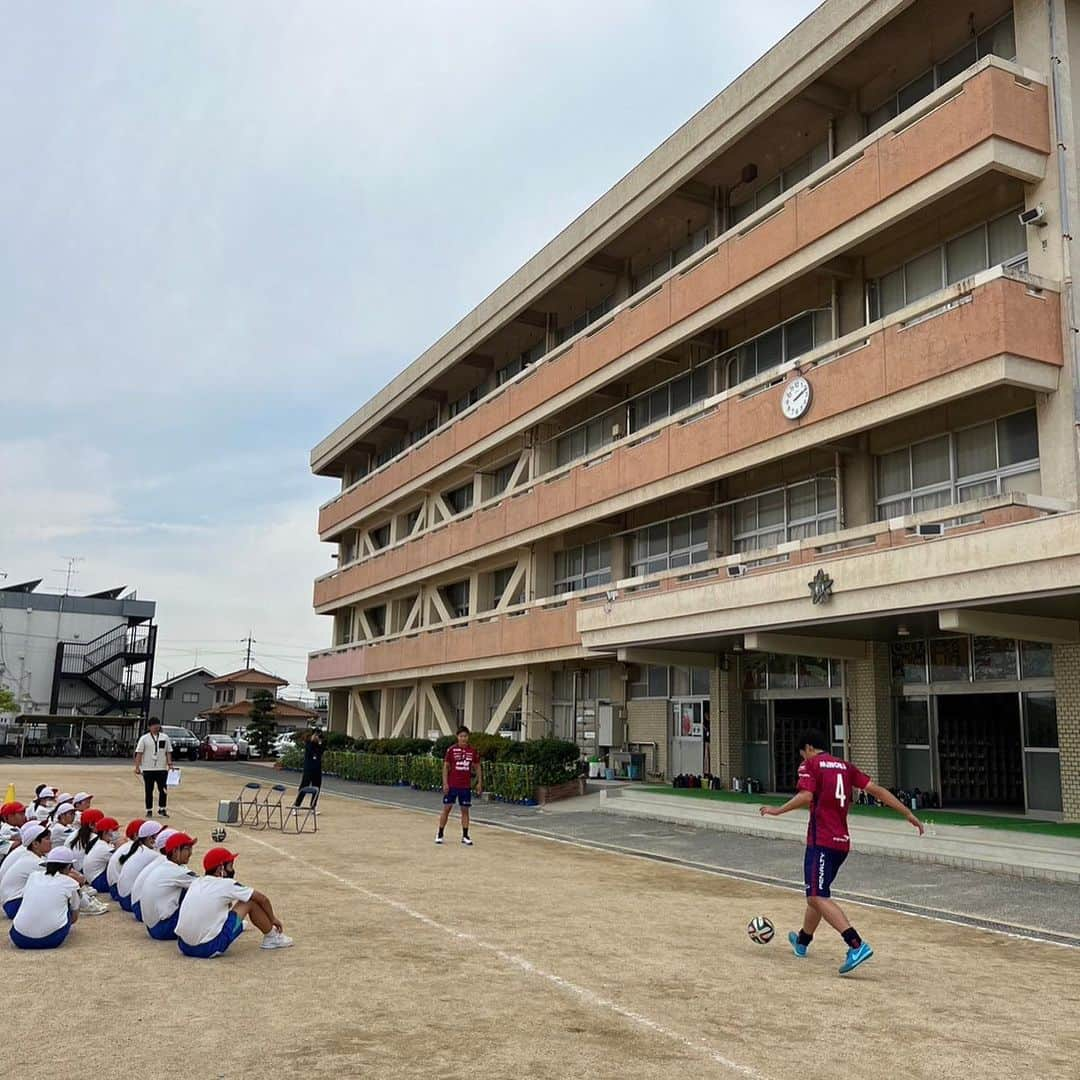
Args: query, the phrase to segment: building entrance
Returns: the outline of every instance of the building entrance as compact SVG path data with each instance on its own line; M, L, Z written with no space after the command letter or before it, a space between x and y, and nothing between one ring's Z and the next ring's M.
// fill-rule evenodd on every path
M798 769L801 760L795 743L800 732L809 729L820 731L828 740L830 732L830 698L788 698L774 701L773 754L773 774L775 790L784 792L796 790Z
M943 805L989 807L1022 811L1025 805L1023 768L1024 763L1019 696L1013 692L1012 693L942 695L936 698L937 720L937 744Z

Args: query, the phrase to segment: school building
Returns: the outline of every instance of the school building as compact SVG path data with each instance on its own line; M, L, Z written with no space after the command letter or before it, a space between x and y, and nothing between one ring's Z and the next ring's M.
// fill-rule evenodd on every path
M1080 820L1080 518L1077 276L1080 2L1069 0L827 0L312 451L313 472L340 479L340 491L319 509L319 536L336 549L337 569L314 582L314 607L332 621L332 643L309 657L309 685L330 695L332 728L364 736L446 733L459 723L515 737L555 734L655 776L756 777L768 791L793 789L796 728L816 724L836 748L885 785L937 792L943 803Z

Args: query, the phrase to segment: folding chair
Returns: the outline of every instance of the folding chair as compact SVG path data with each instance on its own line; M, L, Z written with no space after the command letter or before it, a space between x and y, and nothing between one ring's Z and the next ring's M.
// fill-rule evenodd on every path
M311 832L318 832L318 820L317 805L319 800L320 790L312 785L300 789L298 794L300 805L291 806L286 809L281 826L281 832L287 831L290 821L294 824L296 834L308 831L307 825L311 824ZM311 795L311 803L307 806L303 806L303 800L306 795Z
M242 788L238 797L239 810L238 825L244 825L250 820L257 823L259 811L259 795L262 789L262 785L256 782L249 782Z
M276 784L264 790L263 800L257 808L252 827L257 830L268 829L275 814L277 815L279 831L283 828L283 816L285 808L283 804L283 798L287 790L286 785Z

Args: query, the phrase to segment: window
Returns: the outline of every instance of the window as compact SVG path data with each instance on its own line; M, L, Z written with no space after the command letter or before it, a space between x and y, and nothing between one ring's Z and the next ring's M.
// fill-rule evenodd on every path
M986 56L994 55L1010 61L1016 59L1016 49L1013 18L1010 14L983 32L949 57L906 85L866 117L866 132L871 133Z
M182 693L182 702L186 704L197 704L200 700L200 696L198 692L190 691Z
M894 682L903 685L925 685L927 681L927 664L926 643L923 639L892 644L892 674Z
M575 592L609 583L612 579L611 570L610 540L603 540L555 553L555 569L554 594L558 595Z
M1028 748L1057 749L1059 745L1058 738L1058 726L1055 694L1049 693L1030 693L1024 695L1024 745Z
M437 689L450 714L450 718L455 727L464 724L465 718L466 683L462 682L440 684Z
M815 146L812 150L762 185L747 199L731 207L731 226L737 225L759 209L827 163L829 159L827 142Z
M632 400L629 407L630 432L638 431L688 407L692 404L707 398L710 392L710 373L708 365L701 365L695 369L667 382Z
M514 459L490 474L490 479L491 497L497 496L507 490L518 462Z
M369 535L373 548L377 551L387 547L390 542L390 524L386 523L383 525L370 531Z
M471 481L443 494L443 499L455 515L463 513L473 506L474 483Z
M642 290L708 244L710 239L708 226L691 232L684 244L670 250L661 257L641 268L634 274L633 289L635 293Z
M453 418L466 410L481 399L487 391L487 383L485 382L477 386L456 400L450 403L448 407L448 414L449 418Z
M374 638L385 636L386 630L386 605L381 605L365 609L364 614L367 622L372 634Z
M1052 647L1049 643L1021 641L1020 645L1022 678L1026 679L1037 678L1053 678L1054 672Z
M869 283L868 290L869 314L871 321L888 315L935 292L993 266L1002 265L1027 267L1027 244L1024 228L1020 223L1016 211L1011 212L968 231L937 247L910 260L897 269Z
M507 677L489 680L487 701L489 723L493 719L499 707L512 686L512 679ZM510 733L517 736L522 730L522 716L519 696L519 702L517 706L510 709L505 716L499 729L500 734Z
M1038 493L1041 489L1036 411L1029 410L915 444L877 457L878 519L882 520L1012 491Z
M721 364L726 366L726 384L729 388L771 369L793 360L832 339L832 313L829 307L806 312L732 349L721 358Z
M541 359L546 351L545 341L543 337L537 344L521 353L507 364L497 370L495 378L496 386L502 385L526 368Z
M441 592L448 608L454 618L466 618L469 614L470 592L470 584L467 579L441 587Z
M612 428L617 421L615 414L608 414L603 417L597 417L571 430L556 440L556 466L562 466L590 454L608 444L612 438Z
M554 334L555 344L559 345L573 337L579 333L611 311L615 304L613 295L609 295L565 325L557 329Z
M708 545L708 518L706 513L698 513L642 529L633 534L631 576L636 577L707 561L710 557Z
M835 531L838 526L836 511L836 485L833 477L815 479L740 500L732 506L734 548L736 552L759 550L793 540L808 538Z
M672 697L708 697L710 692L710 672L709 668L675 666L670 669L670 692Z

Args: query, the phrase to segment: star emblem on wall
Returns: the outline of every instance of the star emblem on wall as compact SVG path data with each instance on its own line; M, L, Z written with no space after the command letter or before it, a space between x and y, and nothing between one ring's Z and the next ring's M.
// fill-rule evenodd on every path
M817 573L808 584L813 604L818 605L831 598L834 581L823 569L818 569Z

